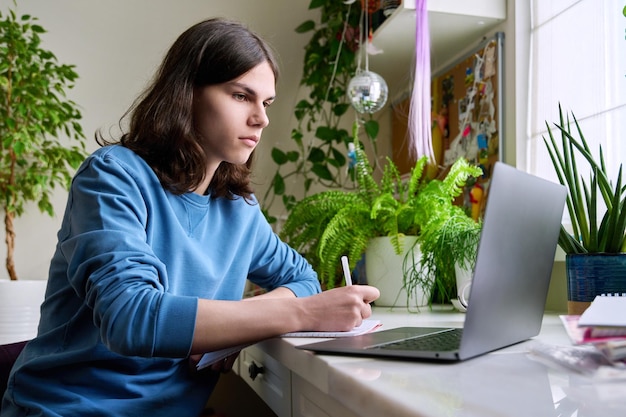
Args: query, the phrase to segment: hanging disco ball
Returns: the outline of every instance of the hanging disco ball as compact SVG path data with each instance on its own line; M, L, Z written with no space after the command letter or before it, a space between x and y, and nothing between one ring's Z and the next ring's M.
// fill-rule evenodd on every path
M373 113L381 109L386 103L388 95L388 88L384 79L379 75L370 71L363 71L358 73L350 80L347 93L353 107L360 113Z

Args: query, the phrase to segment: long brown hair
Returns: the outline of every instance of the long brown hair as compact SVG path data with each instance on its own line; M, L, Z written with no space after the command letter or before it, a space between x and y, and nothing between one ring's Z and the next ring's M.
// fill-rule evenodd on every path
M123 134L119 142L139 155L152 167L164 188L175 194L182 194L196 188L205 178L207 159L194 128L193 113L193 88L223 83L237 78L263 62L269 62L277 81L278 75L278 65L269 45L242 24L222 19L214 18L197 23L181 34L168 51L152 82L124 115L121 120L130 117L129 130ZM238 195L247 199L251 198L250 173L254 152L243 166L222 162L216 171L210 185L212 197L233 198ZM101 146L110 144L98 131L95 138Z

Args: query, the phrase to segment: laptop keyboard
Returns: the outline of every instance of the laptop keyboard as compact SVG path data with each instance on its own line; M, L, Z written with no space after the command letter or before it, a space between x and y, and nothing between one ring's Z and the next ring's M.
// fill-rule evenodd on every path
M396 341L370 347L372 349L397 350L441 351L451 351L459 349L463 328L455 328L443 332L435 333L423 336L417 336L412 338Z

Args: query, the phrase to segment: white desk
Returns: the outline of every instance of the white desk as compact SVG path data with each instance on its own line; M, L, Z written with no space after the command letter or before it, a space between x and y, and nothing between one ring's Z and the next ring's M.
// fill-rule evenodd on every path
M243 351L239 360L239 373L272 409L280 416L396 417L407 416L474 416L478 417L501 416L541 417L546 416L609 417L626 415L626 382L595 383L588 377L550 367L529 358L527 353L532 344L537 342L555 345L571 345L557 315L546 315L540 335L529 341L461 363L441 364L322 355L296 349L294 345L312 342L316 339L274 339L265 341ZM375 310L373 318L381 319L385 328L404 326L461 326L465 315L454 312L451 307L431 312L426 308L418 315L379 308ZM263 373L252 379L248 369L252 363L263 368Z

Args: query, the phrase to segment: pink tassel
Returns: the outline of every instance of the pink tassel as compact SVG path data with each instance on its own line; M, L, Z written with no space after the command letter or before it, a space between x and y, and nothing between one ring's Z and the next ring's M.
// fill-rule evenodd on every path
M423 156L427 155L434 164L435 161L432 144L431 117L431 79L430 56L430 38L427 5L427 0L416 0L416 45L415 68L409 114L409 155L417 160Z

